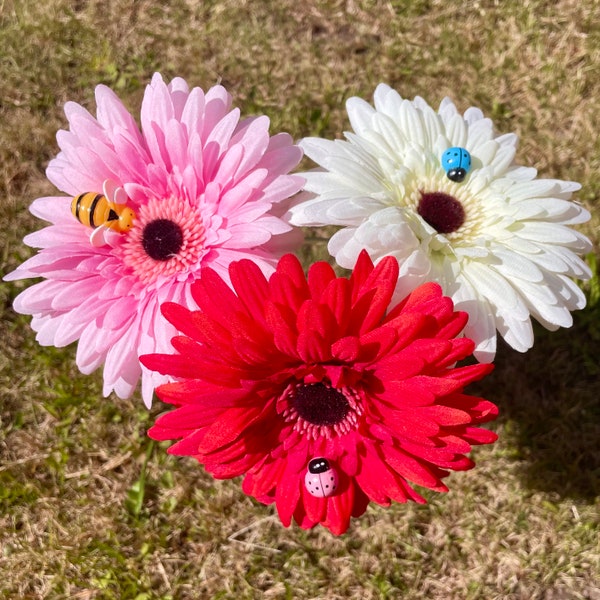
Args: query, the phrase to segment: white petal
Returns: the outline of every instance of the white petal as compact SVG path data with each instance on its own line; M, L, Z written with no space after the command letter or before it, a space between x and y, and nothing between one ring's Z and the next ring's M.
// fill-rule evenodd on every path
M403 99L398 92L386 84L379 84L374 93L374 104L377 111L394 117L399 111L403 101Z
M492 126L491 120L484 118L484 114L479 108L475 107L470 107L464 112L464 117L465 121L469 124L470 128L473 128L475 124L482 121L486 121L490 129Z
M494 131L492 121L489 119L481 119L469 124L468 131L468 140L466 148L470 153L478 154L479 150L478 148L494 138Z
M463 274L469 281L473 287L477 289L479 295L484 296L496 310L505 313L510 313L520 320L527 318L529 313L520 297L508 280L503 277L488 266L475 261L469 261L463 265Z
M533 179L537 176L537 170L532 167L528 167L513 165L506 171L505 176L511 180L520 181L529 181Z
M341 225L358 225L375 212L385 208L385 204L378 200L368 197L356 197L342 200L331 201L327 210L327 217L334 223Z
M530 319L521 320L517 319L511 315L504 314L497 316L495 321L498 332L512 348L520 352L525 352L533 346L533 331Z
M493 248L493 256L500 260L499 264L492 263L490 267L497 271L504 277L509 280L515 277L529 281L538 283L543 281L544 276L542 272L533 261L509 249L497 246Z
M475 148L468 150L472 153L473 164L476 160L480 161L482 166L487 166L492 163L498 151L499 147L495 140L487 140L486 142L479 145Z
M463 147L467 146L467 128L463 118L457 113L446 122L446 132L452 146Z
M458 285L457 289L451 294L456 310L468 312L469 318L463 334L475 342L474 355L479 362L492 362L496 352L496 329L493 309L485 298L480 297L473 286L461 277L454 280L455 284Z
M442 118L445 124L452 118L458 114L458 112L454 104L450 98L446 97L441 100L438 112Z
M576 232L564 226L558 224L535 221L528 221L530 222L521 223L518 229L515 233L520 237L533 241L551 244L560 244L571 245L579 242L582 238Z
M346 101L346 108L351 125L354 131L358 134L363 134L372 128L372 118L375 111L373 107L368 103L360 98L356 97L352 97Z
M560 306L542 303L538 303L536 304L531 304L530 308L532 316L542 324L546 329L555 330L561 327L567 328L572 326L573 320L571 313L565 306Z
M532 181L524 182L517 182L510 186L506 191L510 196L511 202L519 202L523 200L527 200L533 198L543 198L560 193L561 188L558 181L550 180L537 179Z

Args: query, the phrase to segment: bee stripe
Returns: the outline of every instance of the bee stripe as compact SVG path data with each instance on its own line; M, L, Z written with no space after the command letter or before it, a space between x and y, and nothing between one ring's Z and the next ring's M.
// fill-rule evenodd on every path
M91 204L89 210L89 223L91 227L95 228L96 226L95 222L94 221L94 216L97 204L104 197L100 194L97 194Z
M85 194L82 194L77 197L75 207L73 213L75 217L79 220L80 220L79 213L80 215L80 210L81 202Z

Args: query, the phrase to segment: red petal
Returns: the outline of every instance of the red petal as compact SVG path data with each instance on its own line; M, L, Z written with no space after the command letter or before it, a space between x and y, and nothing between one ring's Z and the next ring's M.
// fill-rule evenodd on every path
M401 449L387 446L382 448L387 464L403 477L416 484L424 487L439 491L447 491L446 487L439 478L439 470L435 468L428 468L417 458L405 452Z
M440 466L455 471L464 471L472 469L475 465L474 461L466 456L458 454L446 465L440 463Z
M159 426L163 429L171 429L172 435L170 439L174 439L182 437L182 432L191 431L208 427L216 420L222 417L223 413L229 410L227 406L212 404L206 402L200 405L196 404L188 404L166 413L158 417L155 426Z
M424 416L424 417L437 423L441 426L446 426L463 425L472 422L472 418L467 412L443 405L423 406L419 410Z
M448 469L454 469L454 465L460 463L464 457L460 454L453 451L453 448L449 448L445 446L439 446L435 447L427 446L418 443L414 443L406 439L401 442L403 450L428 462L441 468ZM443 437L439 440L443 441Z
M275 346L281 353L291 357L297 356L296 348L298 333L296 327L297 314L288 307L269 302L266 306L266 317L269 329L273 332Z
M176 377L193 378L198 375L198 366L195 359L178 355L166 354L150 354L140 356L140 362L147 368L165 375L170 375Z
M188 431L181 430L183 431L174 432L171 427L162 427L158 422L148 430L148 436L153 439L159 441L163 441L176 439L182 436L188 434L192 434Z
M199 446L205 433L202 429L202 431L196 431L187 436L183 439L170 447L167 451L170 454L181 456L191 456L199 459ZM153 439L160 439L152 435ZM149 433L153 431L152 428Z
M298 336L297 343L297 354L302 361L309 364L314 363L325 362L331 359L330 345L316 332L303 332Z
M471 355L474 349L475 344L471 339L463 337L462 338L447 340L451 345L451 350L444 356L439 358L436 362L436 366L442 368L452 367L456 362L465 358Z
M194 361L195 371L186 376L188 378L200 378L204 381L217 385L221 384L230 388L240 386L240 379L247 379L252 371L238 369L223 363L216 355L215 357L203 359L198 359ZM178 355L176 358L181 361L182 356Z
M191 336L191 338L200 342L206 346L229 350L228 356L233 356L234 354L231 348L231 334L227 327L223 326L220 322L214 320L207 315L199 311L191 313L190 322L185 333Z
M360 343L358 338L354 336L348 336L340 339L331 346L331 352L333 357L339 360L349 362L353 362L357 359L360 348Z
M246 483L247 476L244 482L245 485L244 490L246 494L256 497L267 495L272 495L278 486L285 472L286 464L284 460L277 460L270 462L264 462L261 466L254 469L252 474L252 478Z
M229 267L229 272L232 284L238 296L254 319L262 325L265 326L264 307L269 295L268 283L263 273L255 263L245 259L240 261L231 263Z
M453 393L462 389L465 384L464 378L456 378L452 375L459 369L452 369L446 377L433 377L425 375L418 375L399 383L403 383L408 389L421 391L423 393L429 392L437 397L441 397ZM473 381L469 377L468 382Z
M212 474L215 478L223 479L227 479L239 476L247 473L249 469L253 468L260 460L264 459L264 451L259 454L246 452L244 439L239 439L216 452L208 454L203 454L201 458L205 465L206 470Z
M329 283L327 287L324 291L321 297L321 302L329 306L337 325L337 330L339 335L345 335L348 325L350 316L351 296L351 290L349 280L345 278L337 278Z
M406 495L404 492L404 486L399 482L401 478L395 473L389 470L384 462L385 457L380 456L378 451L374 448L372 444L365 444L365 454L360 460L360 466L359 471L356 476L356 480L362 489L372 501L383 506L389 506L391 499L401 502L406 502Z
M381 326L360 336L360 343L361 347L357 362L369 364L375 362L381 357L388 355L397 341L397 335L395 329L385 326Z
M263 407L249 406L243 407L233 407L224 412L221 418L215 421L207 430L200 449L204 453L208 453L215 450L231 442L241 435L246 428L262 416L264 411Z
M471 446L468 442L457 435L451 434L442 433L437 438L440 442L444 444L443 449L449 453L458 454L467 453L471 451Z
M426 364L434 364L439 362L451 353L453 349L452 341L441 339L417 339L403 350L402 354L406 356L411 355L423 358Z
M279 516L282 522L286 527L290 525L292 517L298 509L304 514L302 503L300 502L301 490L304 486L304 482L302 476L302 472L306 463L306 451L288 455L286 463L286 469L280 480L275 492L276 504Z
M194 340L185 336L177 336L171 339L171 344L176 351L184 358L188 360L194 360L198 354L202 352L202 346Z
M311 300L307 300L302 306L297 317L297 329L299 333L297 341L297 354L305 363L313 363L326 362L331 359L331 331L334 326L333 320L330 312L324 307Z
M498 415L498 407L492 403L480 397L463 394L454 394L450 397L443 400L445 403L459 409L467 411L471 416L474 423L483 423L495 419Z
M269 280L269 294L272 302L288 307L293 311L297 313L302 303L310 297L310 293L304 272L298 259L292 255L285 255L279 261L276 271Z
M368 497L360 488L354 480L353 482L355 491L353 511L351 516L356 518L361 516L366 510L370 502Z
M343 491L332 496L327 499L327 509L325 518L322 522L323 526L327 527L334 535L342 535L348 528L351 516L354 510L355 489L352 479Z
M438 424L429 418L425 418L425 416L422 412L426 407L422 407L411 410L406 408L398 409L381 404L378 407L381 417L382 422L391 432L394 437L399 437L412 439L420 443L424 443L430 445L434 443L429 439L437 436L440 432L440 428Z
M232 350L235 354L237 363L241 362L240 366L251 367L255 365L268 364L274 369L276 360L279 354L273 344L273 338L272 334L261 327L251 316L240 313L238 313L235 320L228 323L232 336Z
M456 388L457 390L475 381L479 380L489 373L494 369L494 365L490 363L477 363L479 364L470 365L463 367L458 367L447 371L443 376L443 380L447 381L451 379L460 385Z
M193 317L194 311L192 311L183 306L173 302L166 302L161 305L161 311L165 318L179 331L195 339L199 330L193 325Z
M363 283L359 290L353 290L354 301L351 311L350 322L354 324L350 329L351 333L363 334L377 327L385 316L398 280L398 264L396 259L392 257L385 257L375 268Z
M390 349L390 353L395 353L407 346L416 339L423 337L426 332L425 330L429 329L435 333L431 325L436 323L428 316L418 313L403 313L389 319L390 315L382 322L385 327L393 328L396 332L397 338L394 347Z
M388 382L397 381L401 381L415 376L422 372L425 365L425 361L422 357L416 356L412 356L410 352L405 353L402 352L382 359L374 365L374 375L383 382L386 388Z
M489 444L492 443L498 439L498 435L494 432L486 429L480 428L468 427L462 435L462 437L472 444L475 445Z
M413 407L430 405L434 402L436 397L428 387L423 385L419 385L413 382L414 377L410 379L401 381L391 381L381 380L384 389L381 391L377 391L377 395L385 402L391 406L404 406L408 408Z
M353 301L355 301L358 293L364 283L375 267L367 251L363 249L360 253L349 280L350 281L353 294Z
M318 302L321 302L321 297L330 282L336 278L336 275L333 269L328 263L320 261L313 264L309 269L307 279L312 299Z
M451 300L447 297L443 297L442 290L439 284L432 282L428 282L421 285L414 290L390 312L390 317L394 318L402 312L417 312L423 314L435 315L439 316L449 314L453 312L453 305Z
M451 339L456 337L465 327L468 321L468 313L460 311L457 311L440 329L437 337L444 339Z
M208 267L204 267L201 271L201 277L193 283L191 287L192 295L196 301L201 311L215 322L220 323L227 322L235 318L236 312L244 312L244 307L229 285L212 269Z
M310 494L303 484L301 487L301 503L303 504L306 516L306 520L313 525L319 523L324 519L326 512L328 500L327 498L318 498Z

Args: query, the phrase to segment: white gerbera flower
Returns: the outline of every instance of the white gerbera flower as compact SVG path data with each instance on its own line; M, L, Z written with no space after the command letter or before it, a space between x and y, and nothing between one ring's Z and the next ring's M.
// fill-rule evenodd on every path
M357 97L347 100L347 110L354 133L344 133L347 141L306 138L300 143L306 154L324 169L301 174L306 178L305 191L286 217L297 226L343 225L329 242L329 250L341 267L352 268L362 248L366 249L374 261L391 254L402 264L397 293L402 297L425 280L438 281L459 309L471 315L465 334L477 342L477 359L491 362L496 352L496 329L514 349L524 352L533 345L531 315L550 330L572 325L571 310L585 307L585 296L571 278L588 279L591 271L579 256L591 249L591 242L583 235L567 226L588 221L590 213L569 198L580 187L578 183L536 178L536 170L513 163L518 140L516 134L496 135L492 123L478 108L469 108L462 116L448 98L443 100L437 113L421 98L406 100L388 86L381 83L374 92L374 107Z

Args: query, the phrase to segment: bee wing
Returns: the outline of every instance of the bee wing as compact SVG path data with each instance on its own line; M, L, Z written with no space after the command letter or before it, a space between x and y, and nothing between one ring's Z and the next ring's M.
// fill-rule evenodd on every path
M108 228L104 226L100 226L95 228L90 235L90 242L93 247L100 247L108 244L107 243L105 236L106 231L107 232Z
M123 205L127 203L128 199L127 195L123 188L119 184L113 180L108 179L103 182L103 192L108 201L117 204Z
M107 245L114 246L116 241L120 238L120 234L115 231L111 228L105 225L101 225L93 230L90 236L90 242L93 247L99 247Z

